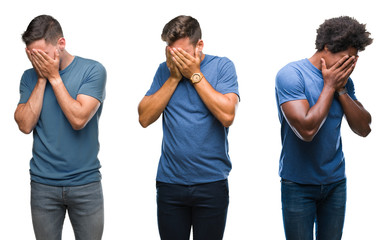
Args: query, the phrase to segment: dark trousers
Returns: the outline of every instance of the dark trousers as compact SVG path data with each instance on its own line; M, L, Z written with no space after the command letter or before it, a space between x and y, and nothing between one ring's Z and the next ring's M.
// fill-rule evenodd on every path
M344 222L346 202L346 179L334 183L323 185L306 185L296 183L282 179L281 183L282 199L282 208L285 232L287 240L313 240L313 227L316 222L316 240L341 240Z
M209 183L193 185L182 185L159 182L156 183L157 195L157 209L159 233L162 240L189 240L191 227L193 225L193 230L194 240L220 240L223 238L229 201L229 195L228 184L227 179L225 180Z

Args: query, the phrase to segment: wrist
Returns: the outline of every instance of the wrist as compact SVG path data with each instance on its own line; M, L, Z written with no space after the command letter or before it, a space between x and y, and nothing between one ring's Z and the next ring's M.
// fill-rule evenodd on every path
M204 77L204 75L200 72L195 72L195 74L194 72L190 78L191 83L195 85L196 84L200 82Z
M60 84L62 81L61 77L59 76L55 77L52 77L48 78L48 80L52 86Z
M341 88L337 90L336 89L335 96L338 97L347 93L348 93L347 88L345 87L343 88Z

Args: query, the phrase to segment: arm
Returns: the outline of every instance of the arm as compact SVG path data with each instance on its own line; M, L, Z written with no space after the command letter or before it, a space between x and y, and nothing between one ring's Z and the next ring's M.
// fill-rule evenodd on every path
M193 84L200 97L206 106L213 115L221 122L223 126L227 127L231 126L233 122L235 117L235 113L238 105L238 96L234 93L222 94L216 91L209 83L204 77L199 83Z
M366 137L371 131L370 125L371 121L371 116L370 114L363 106L359 101L354 101L347 93L339 96L339 100L341 104L348 123L352 131L358 135L364 137Z
M355 58L353 57L344 56L343 58L338 61L335 65L328 69L326 67L324 59L321 59L322 65L322 71L324 82L324 87L315 105L314 104L311 108L307 100L298 100L286 102L281 105L282 112L290 126L300 139L307 141L311 141L323 124L327 116L333 100L334 94L336 90L343 87L346 83L355 66Z
M147 127L158 119L161 114L164 110L168 103L170 99L182 78L182 76L178 69L174 64L169 55L170 55L168 47L166 49L167 65L169 69L171 74L169 78L158 91L153 94L149 96L145 96L140 102L138 107L139 121L142 127Z
M39 78L36 85L29 98L27 102L25 103L18 104L14 114L14 118L21 132L28 134L33 130L37 123L42 109L44 93L47 80L42 78Z
M44 93L47 81L32 60L31 55L26 47L26 52L27 56L31 62L36 72L38 77L36 85L33 90L27 102L25 103L18 104L14 114L14 118L21 132L28 134L33 130L37 123L42 109Z
M228 127L233 123L235 116L236 109L238 105L238 96L234 93L222 94L214 89L205 78L204 75L200 82L194 84L195 88L203 102L212 114L221 122L223 126ZM180 47L179 49L171 48L171 53L173 57L173 60L180 71L186 78L190 79L193 73L200 73L201 54L196 47L196 57L192 56L182 49Z
M31 54L32 55L32 59L40 70L44 77L46 77L52 86L54 93L59 104L63 112L74 130L80 130L84 128L92 117L96 112L100 105L100 101L90 96L79 94L75 101L69 94L63 83L58 71L59 67L59 56L57 51L54 59L51 58L41 50L33 50Z

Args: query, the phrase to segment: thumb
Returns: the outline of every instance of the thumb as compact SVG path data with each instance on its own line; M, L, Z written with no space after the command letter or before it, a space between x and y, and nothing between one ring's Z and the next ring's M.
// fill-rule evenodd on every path
M198 46L196 49L196 58L199 59L200 63L201 61L201 51L200 53Z
M327 70L326 64L324 58L321 58L321 68L322 72Z
M60 50L56 49L55 54L55 59L53 60L58 61L59 59L59 51Z

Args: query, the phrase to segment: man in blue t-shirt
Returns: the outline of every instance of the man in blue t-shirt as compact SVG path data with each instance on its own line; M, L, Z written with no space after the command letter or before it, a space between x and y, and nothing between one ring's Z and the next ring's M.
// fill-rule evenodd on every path
M236 72L233 64L230 59L203 54L202 51L204 44L201 38L201 30L197 20L189 16L178 16L165 25L162 34L162 40L167 43L166 52L166 61L159 66L150 89L140 103L138 109L140 123L144 128L155 122L162 113L163 135L162 152L158 168L156 185L157 189L158 225L161 239L174 240L189 239L190 230L193 225L194 240L217 240L223 238L229 200L227 178L231 169L231 164L228 152L228 129L234 119L239 96Z
M26 45L26 53L34 68L25 71L20 82L20 100L15 113L15 119L21 131L27 134L33 131L33 156L30 162L31 188L31 206L33 225L36 239L61 239L62 228L65 215L67 211L74 230L76 239L101 239L103 231L103 196L101 184L100 163L97 157L99 149L98 134L98 123L105 95L106 73L105 68L98 62L71 55L65 49L65 41L59 22L51 16L42 15L33 19L21 37Z
M317 51L311 58L289 63L278 72L276 79L276 97L281 127L282 148L279 172L281 179L282 209L286 239L293 240L306 240L313 239L313 226L316 221L316 236L318 240L330 240L341 239L345 213L346 195L345 159L342 150L342 144L340 130L342 118L345 116L352 131L361 136L366 137L370 132L371 116L357 99L355 95L354 84L350 76L354 69L358 58L358 51L363 51L372 41L364 25L349 17L339 17L327 20L320 26L317 32L316 47Z

